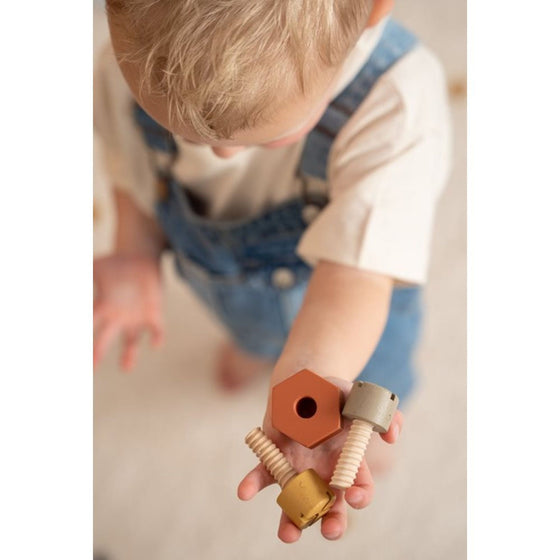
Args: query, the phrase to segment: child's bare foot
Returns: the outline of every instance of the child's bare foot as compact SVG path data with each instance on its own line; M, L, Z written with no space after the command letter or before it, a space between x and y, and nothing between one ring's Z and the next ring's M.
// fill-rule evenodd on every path
M269 370L273 367L273 362L247 353L241 350L232 343L228 342L221 347L218 363L218 381L221 387L229 391L235 391L244 388L254 380L261 374Z

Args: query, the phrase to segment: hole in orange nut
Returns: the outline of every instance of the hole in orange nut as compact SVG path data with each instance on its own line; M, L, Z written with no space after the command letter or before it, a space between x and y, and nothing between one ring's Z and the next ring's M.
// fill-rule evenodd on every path
M310 418L314 416L317 410L317 403L313 398L309 397L303 397L297 402L296 407L296 411L298 415L302 418Z

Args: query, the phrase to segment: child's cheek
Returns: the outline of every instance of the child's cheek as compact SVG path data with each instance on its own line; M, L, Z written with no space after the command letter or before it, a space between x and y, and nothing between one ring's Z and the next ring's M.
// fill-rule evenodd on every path
M325 110L328 105L328 102L322 105L319 111L316 112L310 120L308 124L300 130L289 136L285 138L261 145L266 148L277 148L298 142L302 138L308 134L316 125L319 121Z
M295 135L286 138L265 144L262 146L268 149L272 149L281 147L297 142L304 134L299 133Z
M268 143L264 144L263 147L271 149L277 148L298 142L302 138L317 124L313 122L296 133L285 138Z
M232 147L211 147L214 154L221 158L227 159L232 157L241 151L245 150L245 146L234 146Z

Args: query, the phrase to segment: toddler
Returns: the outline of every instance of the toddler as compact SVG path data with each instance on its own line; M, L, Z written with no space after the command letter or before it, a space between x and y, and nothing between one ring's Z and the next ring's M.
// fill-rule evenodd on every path
M147 329L155 346L162 342L160 257L165 248L174 252L177 271L215 314L231 334L231 342L222 350L218 372L222 386L236 388L270 365L270 387L306 367L348 391L353 380L360 379L384 385L406 402L414 386L413 354L421 322L420 286L425 282L434 210L449 169L450 135L445 80L439 63L415 36L389 18L394 0L107 0L111 43L95 72L94 127L103 144L106 167L113 183L118 221L114 254L95 261L94 365L118 336L123 336L122 366L129 369L135 363L139 336ZM346 505L363 508L372 500L374 459L380 438L376 435L356 480L322 520L323 537L339 539L346 527ZM271 427L268 402L262 427L299 470L312 467L328 482L348 429L312 451L288 440ZM249 499L273 480L260 465L245 477L237 490L240 498ZM284 542L296 541L301 533L283 514L278 535ZM399 411L383 440L395 442L403 420Z

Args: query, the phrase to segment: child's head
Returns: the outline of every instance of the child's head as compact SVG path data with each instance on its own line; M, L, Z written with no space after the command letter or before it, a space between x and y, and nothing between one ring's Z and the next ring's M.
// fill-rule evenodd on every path
M217 154L227 157L244 145L262 145L275 147L296 141L313 127L329 102L329 95L341 65L365 28L375 24L392 8L392 0L106 0L113 45L123 73L136 98L153 117L166 127L191 142L211 144Z

